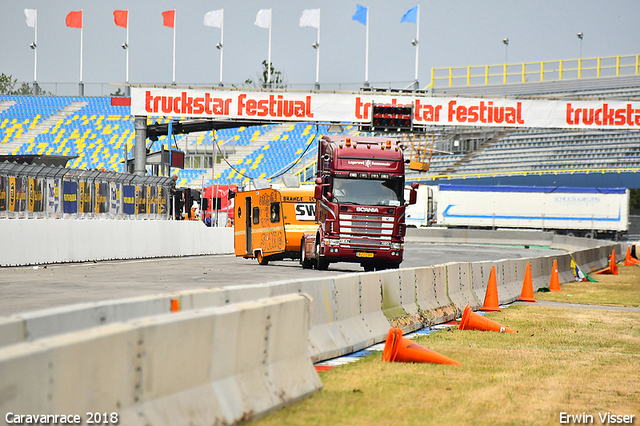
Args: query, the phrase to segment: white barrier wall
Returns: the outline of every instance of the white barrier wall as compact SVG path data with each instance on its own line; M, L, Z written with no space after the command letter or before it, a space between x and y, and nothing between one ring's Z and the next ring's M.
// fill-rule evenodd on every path
M227 253L233 253L233 228L209 228L199 221L143 220L60 220L50 219L28 220L0 220L0 233L2 240L0 247L0 266L12 266L100 260L146 258Z
M145 318L42 339L35 343L28 342L9 346L0 350L0 388L5 390L0 399L0 412L22 414L80 414L86 424L86 412L117 413L119 424L130 426L194 424L230 424L255 417L307 396L322 387L307 353L310 299L302 295L286 295L244 303Z

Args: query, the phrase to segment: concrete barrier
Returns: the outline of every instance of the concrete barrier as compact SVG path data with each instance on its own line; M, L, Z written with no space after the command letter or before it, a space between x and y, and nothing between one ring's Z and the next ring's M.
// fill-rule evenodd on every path
M522 272L522 277L518 280L518 275L517 266L515 260L502 260L496 263L499 265L500 272L497 281L498 285L499 303L504 304L511 303L520 297L522 286L522 281L524 277L524 269Z
M382 294L382 310L385 316L394 328L401 328L406 332L413 331L423 327L423 325L416 302L416 294L415 269L403 269L389 270L378 273Z
M367 326L370 338L369 343L357 348L361 349L386 339L390 325L382 312L382 292L378 274L364 273L359 275L360 281L360 313L362 320ZM335 279L337 284L338 278Z
M532 230L494 230L470 229L426 228L407 228L407 233L404 241L414 242L476 244L515 245L524 245L550 247L554 240L554 233Z
M471 263L465 262L445 263L447 278L447 293L449 298L462 313L467 303L474 307L482 306L482 303L473 291Z
M421 314L424 325L433 325L449 321L455 319L457 311L455 306L448 296L447 291L447 286L446 267L442 265L437 266L418 268L414 270L416 286L416 301Z
M32 265L71 262L195 255L233 253L233 228L211 228L198 221L146 220L10 220L0 220L0 233L3 237L3 243L0 247L0 266Z
M335 357L347 353L344 348L349 348L353 346L352 336L349 331L349 322L354 321L359 322L359 311L351 310L352 318L348 318L349 313L344 311L338 315L338 301L335 283L332 278L320 278L312 280L295 280L272 283L268 285L272 295L303 293L309 296L311 300L309 340L309 354L313 362ZM338 316L342 317L341 321Z
M85 423L87 412L117 414L119 423L127 426L193 424L228 424L250 419L302 398L321 388L321 384L307 354L309 300L301 295L288 295L217 308L189 311L120 323L10 346L0 350L0 382L4 397L0 399L0 412L22 414L79 414Z
M472 288L479 303L471 306L473 310L476 310L483 306L491 270L491 267L494 266L494 262L490 261L483 261L481 262L474 262L471 264L472 274Z

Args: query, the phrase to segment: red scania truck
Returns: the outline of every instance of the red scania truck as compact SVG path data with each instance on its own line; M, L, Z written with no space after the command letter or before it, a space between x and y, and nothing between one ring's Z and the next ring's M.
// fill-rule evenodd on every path
M405 202L405 178L403 153L395 139L337 135L325 136L319 141L315 194L317 231L303 233L301 245L301 264L305 268L327 269L330 263L343 262L359 263L366 271L398 268L403 259L406 204L415 204L417 183L413 185L409 193L409 201Z

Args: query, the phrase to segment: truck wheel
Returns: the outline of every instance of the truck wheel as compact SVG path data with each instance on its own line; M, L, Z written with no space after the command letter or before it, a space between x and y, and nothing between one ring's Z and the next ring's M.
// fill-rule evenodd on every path
M302 239L301 246L301 260L300 262L303 269L310 269L314 266L312 260L306 258L306 242Z
M256 255L257 260L260 265L268 265L269 261L268 258L264 257L262 253L263 252L257 252Z
M316 265L315 265L317 270L327 270L330 263L326 261L327 260L321 258L320 253L320 244L319 239L317 239L316 246Z

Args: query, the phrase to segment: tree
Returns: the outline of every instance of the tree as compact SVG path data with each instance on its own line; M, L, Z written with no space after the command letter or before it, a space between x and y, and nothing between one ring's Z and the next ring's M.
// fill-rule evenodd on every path
M9 95L26 96L32 94L32 88L30 84L24 82L17 88L18 83L17 79L13 80L12 75L5 75L3 72L0 76L0 95Z
M115 97L121 97L125 96L124 92L122 92L120 87L118 87L116 92L110 94L110 96Z
M251 85L257 87L267 88L268 74L269 70L269 66L266 60L263 60L262 63L263 68L261 74L259 72L257 83L250 78L245 80L245 84ZM286 83L284 79L284 75L283 71L276 71L271 62L270 66L271 76L271 88L286 88Z

